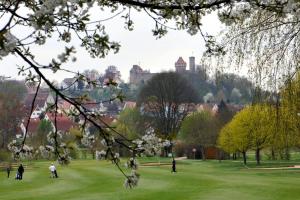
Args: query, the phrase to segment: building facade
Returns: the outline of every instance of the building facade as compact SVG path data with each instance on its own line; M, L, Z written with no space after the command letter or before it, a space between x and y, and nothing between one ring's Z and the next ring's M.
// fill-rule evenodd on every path
M130 78L129 83L132 84L138 85L139 84L147 82L155 73L152 73L148 70L144 70L138 65L133 65L133 66L130 71Z

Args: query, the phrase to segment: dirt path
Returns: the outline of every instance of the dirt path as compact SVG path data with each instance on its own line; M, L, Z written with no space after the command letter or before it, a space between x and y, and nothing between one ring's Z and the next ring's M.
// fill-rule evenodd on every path
M295 166L283 167L270 167L256 168L254 169L300 169L300 165L293 165Z
M259 168L247 168L250 169L260 169L269 170L273 170L280 169L278 170L283 169L300 169L300 165L293 165L295 166L281 167L271 167L267 168L269 167Z

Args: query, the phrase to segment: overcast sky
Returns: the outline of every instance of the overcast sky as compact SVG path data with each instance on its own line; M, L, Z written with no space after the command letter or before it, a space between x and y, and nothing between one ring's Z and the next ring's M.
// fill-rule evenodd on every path
M200 63L201 55L205 49L203 40L199 34L194 36L190 35L184 31L171 31L163 38L156 40L151 31L154 26L154 21L144 14L138 13L133 13L134 29L133 31L124 30L124 20L118 17L107 22L105 22L106 27L106 31L110 34L111 40L120 42L121 46L119 53L115 54L111 53L104 59L93 59L82 49L77 49L77 62L71 64L68 68L77 71L83 71L86 69L95 69L103 73L107 66L114 65L121 71L122 79L127 82L129 77L129 71L134 64L138 64L144 69L148 69L152 72L157 72L169 70L174 70L174 64L180 55L188 62L188 57L192 55L196 57L196 63ZM64 45L60 45L57 41L50 41L44 46L33 49L36 55L38 60L45 64L49 63L50 58L54 57L62 51ZM23 77L17 77L17 65L22 65L22 62L16 57L12 55L0 60L0 66L1 70L0 75L9 76L20 79ZM217 34L220 30L221 25L216 15L211 15L203 18L203 30L210 33ZM60 81L64 78L72 76L64 73L55 74L55 75L48 73L48 77L52 80L54 79ZM75 41L75 46L78 46Z

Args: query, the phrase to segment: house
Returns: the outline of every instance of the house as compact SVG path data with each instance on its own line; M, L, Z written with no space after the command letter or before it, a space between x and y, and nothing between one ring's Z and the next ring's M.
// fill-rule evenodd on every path
M61 84L60 88L62 89L69 90L67 89L73 90L77 90L78 86L78 80L75 78L65 78L61 83Z
M84 102L81 104L82 106L86 111L87 112L89 113L98 112L100 107L99 103L93 100L88 101Z
M31 118L39 118L42 113L45 112L48 106L55 103L55 101L53 97L49 91L45 90L41 90L36 95L35 91L34 93L28 93L26 97L25 96L24 105L25 111L29 116L32 106L32 104L35 97L35 99L33 109L33 111L31 115Z
M54 131L55 129L55 119L56 121L57 130L59 131L63 131L61 132L66 133L70 130L70 128L78 126L79 125L74 122L67 116L62 113L58 113L55 118L55 114L53 113L46 113L46 119L50 120L52 124Z
M218 104L213 103L209 103L197 104L196 107L196 111L200 112L202 111L206 111L210 112L214 115L215 115L222 110L227 109L231 112L234 113L235 113L243 109L243 106L239 105L231 104L228 103L227 105L223 100Z
M63 133L67 133L70 129L70 128L78 126L78 124L77 124L71 120L68 116L63 115L62 113L58 113L56 117L54 113L48 113L50 112L46 113L44 119L50 121L54 131L55 129L55 121L56 119L56 124L57 130L63 132ZM40 118L31 118L28 127L28 135L31 136L37 132L39 124L40 124L41 120ZM28 118L25 118L21 124L20 127L24 136L26 132L26 129Z
M95 119L94 120L97 124L98 125L103 129L106 129L111 127L113 123L114 124L117 120L117 118L112 116L106 115L102 115L104 116L99 116ZM88 122L86 127L85 130L89 135L90 133L91 127L95 127L92 123Z
M217 104L208 103L204 103L202 104L197 104L196 107L196 111L201 112L205 111L210 112L213 114L215 114L217 110L218 107Z
M57 105L59 110L67 112L73 107L72 104L71 104L68 102L62 99L59 99Z

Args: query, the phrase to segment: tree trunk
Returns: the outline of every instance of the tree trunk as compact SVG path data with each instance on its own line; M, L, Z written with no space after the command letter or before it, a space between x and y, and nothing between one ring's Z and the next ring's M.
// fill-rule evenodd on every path
M258 147L256 150L256 157L257 165L260 165L260 150Z
M5 147L6 140L5 142L6 138L5 137L5 132L3 131L1 135L2 135L2 138L1 149L4 149Z
M273 147L272 146L271 153L271 158L272 160L276 160L275 151Z
M286 146L284 150L284 157L286 160L290 160L290 151L288 146Z
M243 159L244 165L248 165L247 164L246 152L242 152Z
M236 153L233 153L232 158L234 160L236 160Z
M218 149L217 154L219 162L221 162L223 158L223 153L221 149Z
M203 147L201 147L201 153L203 162L205 160L206 160L205 152L205 148Z
M95 152L92 148L91 152L92 154L92 159L95 160Z

